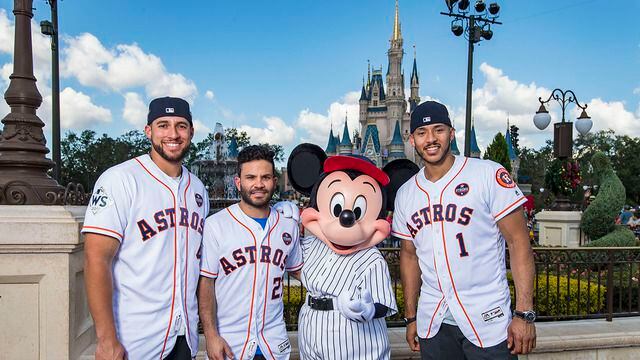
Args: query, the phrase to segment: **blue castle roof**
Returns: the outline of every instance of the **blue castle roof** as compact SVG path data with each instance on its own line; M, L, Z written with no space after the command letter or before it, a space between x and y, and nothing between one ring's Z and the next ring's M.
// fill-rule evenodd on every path
M341 146L352 146L352 142L351 142L349 134L348 125L345 118L345 123L342 137L342 141L338 144Z
M378 131L377 126L373 124L368 124L366 130L365 129L365 134L363 138L362 147L360 152L363 153L365 152L366 146L370 139L373 141L374 147L376 153L380 153L380 146L379 135Z
M475 127L476 126L472 125L471 132L471 139L470 152L473 153L481 153L481 151L479 148L476 137Z
M337 143L336 138L333 134L333 132L332 127L330 131L328 143L325 152L328 153L336 153L337 151L337 147L338 141Z
M510 160L515 160L517 157L515 153L515 151L513 147L511 136L509 129L507 129L505 137L507 137L506 138L508 153Z
M228 157L231 158L237 158L238 154L238 146L237 141L235 136L232 136L229 143L228 150Z
M394 130L393 137L391 141L390 145L403 145L404 147L404 143L401 134L400 129L400 125L399 121L396 121L396 122Z
M460 155L460 152L457 143L457 142L455 135L451 143L451 152L455 155Z

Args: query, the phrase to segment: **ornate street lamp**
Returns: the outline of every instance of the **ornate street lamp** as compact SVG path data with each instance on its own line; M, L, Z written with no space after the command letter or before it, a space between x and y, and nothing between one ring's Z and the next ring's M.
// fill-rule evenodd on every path
M572 157L573 140L572 123L565 120L565 114L567 106L571 103L575 103L582 111L576 122L576 128L581 135L586 135L592 127L592 121L586 112L587 105L580 104L575 94L572 90L563 90L555 88L546 101L539 97L540 106L533 118L533 122L538 129L543 130L548 126L551 120L551 116L545 106L552 100L556 101L561 105L562 113L562 117L561 121L554 124L554 156L560 161L564 171L568 171L571 167L566 160ZM559 191L555 194L556 198L552 210L570 210L571 205L565 193Z
M53 179L47 175L47 171L54 166L53 162L44 156L48 151L42 128L44 124L35 113L42 102L42 98L36 86L36 79L33 74L33 57L31 32L32 0L15 0L13 13L15 17L14 67L9 86L4 95L6 101L10 108L10 113L6 115L2 121L4 126L0 141L0 205L25 204L55 204L62 203L65 190Z
M491 40L493 33L490 25L503 23L496 21L499 15L500 7L496 2L492 3L487 7L483 0L477 0L471 11L469 0L444 0L449 11L439 13L453 18L451 25L451 31L456 36L460 36L464 34L468 42L468 57L467 80L465 135L464 155L468 157L471 155L471 114L472 108L473 58L474 44L484 40Z
M533 122L538 129L543 130L549 125L551 118L544 104L549 103L552 99L557 101L561 106L562 110L562 121L554 124L554 156L560 159L565 159L572 156L572 123L565 120L565 111L568 104L575 103L578 108L583 109L576 121L576 128L581 135L586 135L590 130L592 126L592 121L586 112L587 104L581 105L578 101L575 93L571 90L564 91L556 88L552 92L547 100L543 100L539 96L540 107L533 118Z
M60 104L59 73L59 60L58 37L58 27L57 4L57 0L46 0L51 8L51 21L46 20L40 22L41 29L41 33L51 37L52 65L52 159L56 165L53 168L53 178L60 183L61 179L61 170L60 129Z

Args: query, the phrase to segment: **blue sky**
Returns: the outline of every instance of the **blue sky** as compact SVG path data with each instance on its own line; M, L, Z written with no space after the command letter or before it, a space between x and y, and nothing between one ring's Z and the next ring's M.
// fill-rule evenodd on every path
M330 124L341 128L346 113L352 130L357 122L357 99L368 59L374 67L387 65L386 53L393 24L394 0L344 1L185 1L180 3L173 1L91 1L59 0L59 18L61 37L62 127L76 131L88 128L115 136L144 125L147 101L156 96L167 94L184 96L192 102L198 140L218 122L246 130L256 140L280 143L288 150L303 140L325 145ZM635 17L640 11L640 1L616 2L602 0L580 1L502 1L500 21L505 24L495 26L493 39L476 45L474 64L474 115L481 149L486 146L496 132L505 130L507 117L521 128L522 144L537 147L552 136L550 128L543 132L534 128L531 119L538 106L537 96L547 96L553 88L573 89L581 102L588 103L595 130L613 128L617 133L640 136L640 34ZM404 68L408 76L416 45L421 99L436 98L448 106L458 126L458 142L463 142L467 52L467 41L450 33L450 19L438 13L445 10L444 1L400 0L400 18L405 51ZM34 59L38 86L46 100L38 113L48 125L50 116L50 59L48 41L34 29ZM12 0L0 0L0 90L6 89L11 72L13 9ZM44 0L34 0L35 24L49 17L49 9ZM8 112L7 105L0 103L0 117ZM558 105L552 105L554 119L558 119ZM578 116L571 105L571 118Z

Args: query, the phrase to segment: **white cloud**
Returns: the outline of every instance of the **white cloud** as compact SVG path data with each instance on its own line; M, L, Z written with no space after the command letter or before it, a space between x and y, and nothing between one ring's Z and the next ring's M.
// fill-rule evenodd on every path
M143 87L149 97L170 96L176 96L185 98L192 102L197 94L197 88L194 82L177 73L169 73L159 57L144 52L137 44L125 45L118 45L112 49L107 49L93 34L85 33L75 37L64 37L65 47L64 46L61 72L64 76L77 78L82 85L105 90L120 91L137 87Z
M211 133L211 129L205 125L202 121L198 119L194 119L193 121L194 131L194 137L203 138L208 134Z
M13 48L14 38L13 23L9 19L8 15L5 9L0 9L0 52L8 53L13 54Z
M614 101L606 102L599 98L591 100L588 104L587 109L588 115L592 118L593 124L592 132L601 130L612 129L619 135L627 135L635 137L640 136L640 118L639 114L635 114L625 109L625 104L620 101ZM576 108L572 112L572 118L577 118L580 113Z
M263 117L263 121L266 125L266 127L258 128L245 125L240 126L238 130L241 132L244 131L249 135L253 143L264 143L286 145L293 142L295 135L295 131L293 127L287 125L281 118L273 116Z
M60 98L60 108L61 127L67 129L75 129L90 128L98 122L105 123L111 122L112 118L111 111L103 107L93 104L90 97L69 87L61 91Z
M296 126L306 132L301 137L301 141L314 143L324 148L327 144L328 140L328 135L333 123L334 134L342 137L345 115L347 116L350 135L352 138L354 130L360 131L359 120L359 103L360 91L353 91L346 94L339 100L331 104L325 115L313 112L309 109L305 109L300 112L296 121Z
M205 97L210 100L213 100L215 96L213 92L214 91L208 90L205 93Z
M147 114L148 112L147 107L141 98L140 94L133 92L127 92L124 96L125 102L124 107L122 112L122 116L128 123L132 124L136 128L141 129L146 123Z

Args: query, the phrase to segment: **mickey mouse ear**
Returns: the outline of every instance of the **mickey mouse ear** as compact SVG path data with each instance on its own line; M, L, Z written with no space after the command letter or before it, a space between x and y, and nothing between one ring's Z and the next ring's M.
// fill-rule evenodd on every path
M387 210L394 211L394 206L396 194L400 187L419 171L419 167L414 163L407 159L397 159L387 164L382 170L387 173L390 179L390 183L386 186L387 192Z
M290 182L294 189L305 195L310 195L314 185L323 171L323 165L328 156L325 153L319 146L313 144L306 143L298 145L294 148L289 157L287 165L287 171Z

